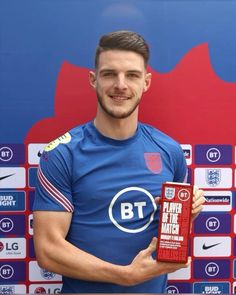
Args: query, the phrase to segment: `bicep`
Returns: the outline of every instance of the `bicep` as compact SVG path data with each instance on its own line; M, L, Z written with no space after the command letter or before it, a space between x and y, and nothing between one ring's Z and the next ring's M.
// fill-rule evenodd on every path
M60 240L64 240L68 232L70 225L72 214L68 212L48 211L35 211L33 214L33 220L34 240L34 244L36 253L46 247L49 247L51 243L59 242Z

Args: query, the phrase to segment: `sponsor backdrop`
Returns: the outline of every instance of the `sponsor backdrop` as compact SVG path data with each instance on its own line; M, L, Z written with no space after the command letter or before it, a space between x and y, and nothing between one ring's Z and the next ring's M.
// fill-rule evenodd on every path
M151 53L149 68L153 76L153 83L150 91L146 93L141 104L140 120L151 124L172 136L182 144L189 169L189 182L194 183L206 191L206 205L192 228L190 253L192 257L191 267L169 274L168 293L236 293L236 209L235 205L236 177L236 130L235 126L236 92L236 31L236 1L164 1L138 0L134 1L92 0L83 1L49 0L22 1L14 0L0 1L0 137L0 293L59 293L61 286L61 276L40 268L36 262L33 244L33 228L32 207L38 162L45 144L64 133L70 128L93 118L96 108L96 97L88 82L88 71L93 68L94 51L99 35L109 31L119 29L129 29L137 31L144 35L150 45Z

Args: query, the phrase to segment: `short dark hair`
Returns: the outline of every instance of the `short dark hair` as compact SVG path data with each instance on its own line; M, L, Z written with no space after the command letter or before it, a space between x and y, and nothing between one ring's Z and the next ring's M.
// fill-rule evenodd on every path
M143 57L145 66L147 66L147 65L149 58L149 48L145 40L142 36L137 33L130 31L123 30L119 31L115 31L102 36L99 41L99 43L96 49L95 62L95 68L97 68L99 59L100 53L109 50L113 50L117 49L118 50L131 51L135 52L139 54Z

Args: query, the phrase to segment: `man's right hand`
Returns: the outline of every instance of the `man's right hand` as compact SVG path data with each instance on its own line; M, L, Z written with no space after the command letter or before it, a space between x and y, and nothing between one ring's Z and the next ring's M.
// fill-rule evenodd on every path
M188 262L184 264L180 263L161 262L156 260L152 258L152 253L156 251L157 242L157 238L153 238L151 242L147 248L139 252L137 256L133 260L131 264L126 267L127 275L123 285L130 286L135 285L146 281L158 276L174 272L182 268L186 268L190 265L191 261L191 257L188 258Z

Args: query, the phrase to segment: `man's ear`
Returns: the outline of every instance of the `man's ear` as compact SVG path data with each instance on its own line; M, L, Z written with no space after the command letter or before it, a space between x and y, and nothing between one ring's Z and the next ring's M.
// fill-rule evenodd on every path
M150 88L152 75L151 73L147 73L145 78L145 82L143 90L145 92Z
M96 73L92 71L90 71L89 74L89 79L90 85L94 88L96 88Z

